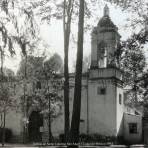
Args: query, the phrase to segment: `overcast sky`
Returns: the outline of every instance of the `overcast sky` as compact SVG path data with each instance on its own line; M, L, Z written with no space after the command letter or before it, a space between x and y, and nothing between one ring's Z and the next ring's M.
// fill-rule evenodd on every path
M41 33L41 35L44 41L49 45L49 50L48 48L47 54L52 54L55 52L57 52L63 59L63 30L62 21L58 21L52 20L54 21L51 21L50 25L48 25L45 23L40 27ZM110 16L115 25L118 27L119 31L119 32L122 37L121 39L124 40L130 36L130 34L135 30L133 30L130 28L126 28L125 26L127 23L126 18L127 20L127 16L130 17L129 13L122 12L121 9L118 8L108 4L110 11ZM17 71L20 60L21 59L20 56L16 56L12 58L6 58L5 62L5 66L9 68L10 68L16 72ZM89 31L83 35L85 40L84 45L84 56L88 56L90 53L90 48L91 44L90 37L90 31ZM69 56L70 62L70 69L72 69L75 60L76 50L76 45L72 44L72 45L70 48ZM103 10L105 3L101 6L98 5L98 9L95 13L94 15L97 15L98 19L92 19L92 26L94 26L98 24L99 18L103 16ZM73 33L77 33L77 24L75 25L73 25L72 30Z

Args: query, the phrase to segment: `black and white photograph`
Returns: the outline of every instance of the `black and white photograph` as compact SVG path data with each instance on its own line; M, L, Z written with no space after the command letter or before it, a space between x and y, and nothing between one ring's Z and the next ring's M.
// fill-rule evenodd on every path
M0 147L11 148L109 148L148 148L148 0L0 0Z

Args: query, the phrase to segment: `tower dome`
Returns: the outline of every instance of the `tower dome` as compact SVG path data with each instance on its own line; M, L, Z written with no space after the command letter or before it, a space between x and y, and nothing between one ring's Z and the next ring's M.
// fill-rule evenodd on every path
M111 20L109 16L104 16L106 17L102 17L99 22L98 25L101 27L110 27L115 28L116 27L112 21Z
M106 27L107 31L109 29L111 29L115 31L117 30L116 24L115 26L114 24L110 18L109 13L109 9L107 5L105 5L104 10L104 15L103 16L98 23L98 27L105 29Z

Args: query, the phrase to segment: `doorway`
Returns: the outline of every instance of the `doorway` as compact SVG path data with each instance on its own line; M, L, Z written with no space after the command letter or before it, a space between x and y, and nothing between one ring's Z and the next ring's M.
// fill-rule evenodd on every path
M39 111L34 111L30 114L29 118L28 131L29 141L32 142L41 142L42 140L42 136L40 131L40 127L43 126L43 117L40 113Z

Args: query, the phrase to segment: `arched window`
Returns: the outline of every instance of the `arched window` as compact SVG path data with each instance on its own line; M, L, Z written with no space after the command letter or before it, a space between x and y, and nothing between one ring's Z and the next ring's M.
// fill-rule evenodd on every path
M121 106L122 102L122 96L123 95L119 94L119 103Z
M97 49L97 54L98 62L98 66L99 68L103 68L107 67L107 46L105 42L103 41L99 43Z

